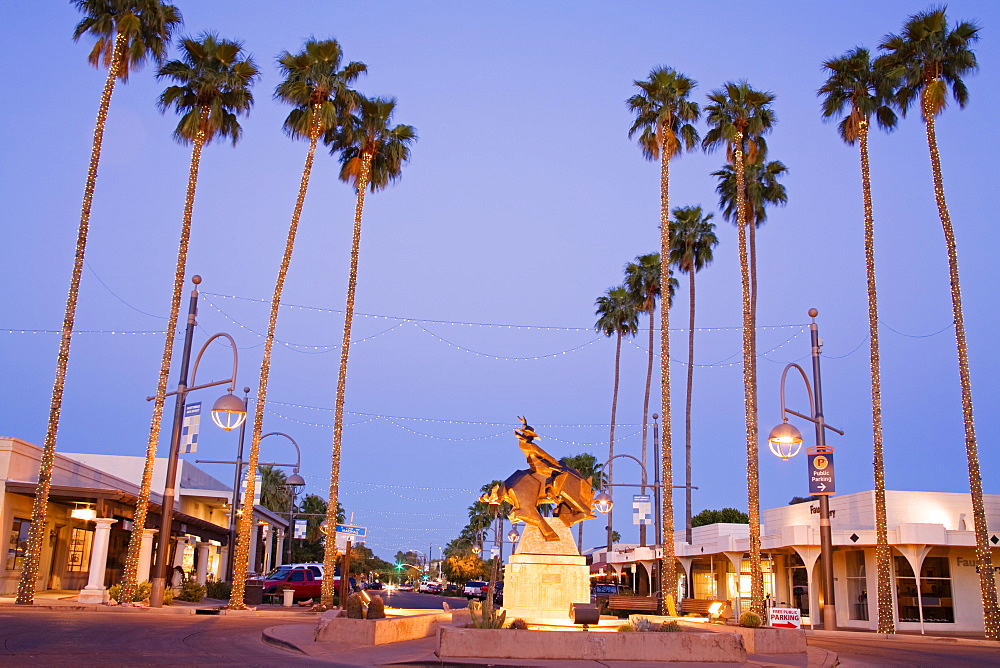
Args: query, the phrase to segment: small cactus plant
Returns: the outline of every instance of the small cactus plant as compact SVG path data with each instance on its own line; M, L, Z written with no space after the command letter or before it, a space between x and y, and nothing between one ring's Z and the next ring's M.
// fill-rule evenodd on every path
M527 623L522 618L516 618L509 624L508 628L516 630L527 630L528 628Z
M356 593L352 593L346 600L346 610L348 618L357 619L364 619L364 608L362 599L360 595Z
M658 630L661 632L683 632L684 630L682 626L675 620L671 621L663 622L660 626Z
M366 618L369 619L381 619L385 618L384 605L384 601L381 596L376 595L372 598L370 604L369 602Z
M739 620L740 626L744 627L755 628L762 626L762 619L758 614L749 611L741 614Z
M498 629L503 628L506 620L506 611L497 611L491 603L484 604L478 601L471 601L469 605L470 616L475 628Z

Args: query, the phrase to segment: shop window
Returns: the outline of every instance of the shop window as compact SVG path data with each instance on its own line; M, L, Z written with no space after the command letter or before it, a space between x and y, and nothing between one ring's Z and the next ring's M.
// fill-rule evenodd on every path
M743 602L744 609L748 609L751 597L752 579L752 571L750 558L746 557L741 560L741 571L738 580L730 562L727 569L729 592L736 593L738 584L739 597ZM762 554L761 567L764 594L766 599L774 600L775 593L771 557Z
M70 535L68 550L67 565L66 570L70 572L85 572L89 571L89 558L92 542L93 532L82 528L72 528Z
M949 564L946 556L928 556L924 561L920 572L919 584L907 559L901 556L895 556L895 563L899 622L920 622L922 617L924 623L954 623L954 613Z
M847 583L847 589L850 615L849 619L865 621L869 620L865 554L863 550L851 550L846 553Z
M13 521L9 540L8 553L6 563L6 570L18 570L22 569L25 555L27 550L28 536L30 525L29 520L15 518Z

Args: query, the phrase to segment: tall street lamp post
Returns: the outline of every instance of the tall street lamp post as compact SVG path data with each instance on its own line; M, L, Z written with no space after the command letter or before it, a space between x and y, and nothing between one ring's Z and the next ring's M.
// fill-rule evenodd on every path
M196 460L196 463L228 464L236 466L236 470L229 526L231 546L229 564L227 569L230 579L233 571L233 564L235 557L235 543L237 510L240 506L240 490L244 465L242 459L244 442L245 420L241 428L237 459L233 461L203 460ZM285 486L291 494L291 506L289 512L289 533L291 530L295 499L306 483L299 473L301 462L301 451L296 441L290 436L282 432L271 432L261 436L260 441L270 436L282 436L288 439L296 449L297 459L295 464L271 462L259 462L257 466L266 466L292 468L294 472L286 478ZM291 548L291 532L288 540L288 552L290 561ZM247 405L246 396L251 390L246 386L243 404Z
M835 493L833 474L833 448L825 444L825 430L829 429L843 436L844 432L825 423L823 410L820 365L820 355L822 344L815 319L819 311L813 307L808 313L812 320L810 327L813 382L811 387L805 371L795 363L787 364L782 373L780 391L782 423L772 429L768 438L770 450L777 456L786 460L796 455L801 448L802 436L796 427L788 423L786 412L814 423L816 446L808 450L809 458L809 494L819 497L821 556L822 560L823 618L823 630L837 630L832 551L832 532L830 519L829 496ZM801 375L809 396L810 414L805 415L785 407L785 381L787 373L792 368L796 369Z
M614 487L637 487L642 488L651 487L658 494L661 489L687 488L687 485L671 485L661 484L658 477L652 485L647 483L647 472L645 467L639 459L631 455L625 454L617 454L603 464L605 470L612 459L623 457L634 460L639 466L641 470L641 484L619 483L604 483L600 492L594 496L594 509L603 514L609 514L614 506L614 502L608 489ZM656 444L658 431L656 420L659 416L654 413L654 448ZM666 564L665 560L661 560L660 569L670 569L673 564ZM665 604L667 592L661 592L661 605ZM660 528L657 524L656 530L658 542L662 543L660 536ZM691 486L690 489L698 489L698 486ZM608 555L610 556L611 549L609 544Z
M235 386L238 363L238 356L235 342L229 334L222 333L216 334L206 341L197 355L191 375L192 386L188 388L188 374L194 329L196 325L198 294L197 287L202 279L197 274L191 278L195 286L191 294L177 391L165 395L176 397L162 505L159 539L157 549L157 555L150 597L150 607L162 607L168 567L171 529L173 521L173 509L176 492L176 478L180 441L187 394L196 390L229 383L228 392L216 401L211 412L213 421L220 428L229 431L240 426L245 421L246 411L243 401L232 395ZM230 378L200 385L194 384L200 359L210 344L218 338L229 339L233 356L232 374Z

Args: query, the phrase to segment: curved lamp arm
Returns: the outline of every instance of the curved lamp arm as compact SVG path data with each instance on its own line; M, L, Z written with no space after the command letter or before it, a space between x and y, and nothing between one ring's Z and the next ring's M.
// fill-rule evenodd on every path
M229 393L233 392L235 388L238 364L238 356L237 347L233 338L228 333L218 333L209 338L202 347L199 352L192 367L191 380L191 386L187 388L188 392L225 383L231 383L227 389ZM233 368L231 377L228 379L214 382L202 385L195 385L195 381L199 364L203 355L206 351L208 346L215 340L220 337L224 337L228 339L231 346L233 357Z
M260 437L260 441L269 436L276 435L282 436L288 439L292 443L296 450L297 454L297 460L293 471L298 474L301 461L301 454L300 449L296 441L292 437L285 433L281 432L270 432Z

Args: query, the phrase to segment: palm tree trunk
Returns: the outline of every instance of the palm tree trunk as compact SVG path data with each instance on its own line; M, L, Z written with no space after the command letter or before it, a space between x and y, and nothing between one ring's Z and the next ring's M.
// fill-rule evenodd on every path
M872 399L875 500L875 513L877 536L876 548L878 629L879 633L894 634L891 550L888 543L885 492L880 381L880 351L878 325L878 311L874 249L874 232L868 148L868 120L862 119L859 135L865 223L864 232L869 320Z
M747 213L746 209L743 140L743 133L739 131L737 135L734 168L737 180L737 223L742 284L743 322L743 353L746 423L749 535L751 579L751 610L759 615L764 615L764 597L760 555L761 543L760 532L759 487L757 433L755 344L753 328L748 260L746 247Z
M693 262L689 271L689 300L689 331L685 422L685 465L686 469L685 484L685 511L686 515L685 538L688 544L692 544L692 475L691 462L692 458L691 441L691 422L694 357L695 297L695 276L696 270Z
M614 438L615 434L617 403L619 389L620 369L620 357L622 334L620 330L617 333L612 407L611 411L609 445L608 474L608 484L611 485L613 481ZM607 548L610 553L613 542L612 538L613 530L613 507L608 513L607 517L608 521L607 530Z
M321 103L313 106L310 127L310 142L283 254L271 303L268 327L265 339L249 455L246 463L247 481L242 504L242 512L238 520L236 544L233 551L233 579L230 608L245 609L244 595L253 519L255 476L258 466L260 441L267 396L271 356L281 297L292 255L300 217L308 187L321 125Z
M647 428L653 368L653 353L655 344L654 333L655 303L655 296L651 296L648 314L649 318L649 332L647 372L643 408L642 440L641 449L641 459L644 471L646 470L647 460ZM639 536L640 546L645 546L647 542L647 535L646 524L639 524ZM640 492L646 495L646 488L642 487Z
M661 170L660 251L661 260L660 271L661 297L660 339L661 405L662 426L661 459L661 479L664 487L661 525L663 534L660 573L661 607L666 610L668 597L673 600L677 585L674 538L672 474L671 406L669 356L669 253L670 249L669 226L669 158L661 138L660 148Z
M365 194L370 178L373 155L369 153L363 153L361 173L357 183L358 190L354 223L349 278L346 302L344 328L335 404L333 446L329 503L327 514L328 527L336 524L337 507L339 495L339 475L343 429L343 413L346 390L346 381L355 298L362 219ZM335 540L328 539L325 544L324 561L325 569L333 573L335 558ZM324 578L321 603L330 606L333 601L333 578Z
M200 166L200 160L205 138L204 128L199 130L193 143L188 180L169 316L154 405L145 461L124 568L120 599L121 603L132 602L137 584L136 580L143 533L145 526L153 473L161 426L162 413L169 376L178 317L182 296L194 203ZM210 110L204 106L201 110L199 124L203 127ZM165 533L160 539L170 539Z
M111 64L101 98L94 131L91 156L82 204L74 262L64 316L47 428L40 463L38 482L32 508L32 514L25 557L17 590L16 603L29 605L33 603L35 589L46 530L47 507L55 455L55 451L80 284L87 242L92 201L98 170L107 115L116 80L123 65L123 57L126 39L123 34L117 33Z
M945 238L947 251L960 379L965 436L977 553L980 576L986 634L987 639L1000 641L1000 611L998 607L997 590L988 538L989 531L984 505L977 444L973 414L971 383L959 278L956 241L945 198L940 160L936 138L934 117L926 97L924 103L924 116L931 161L936 201Z

